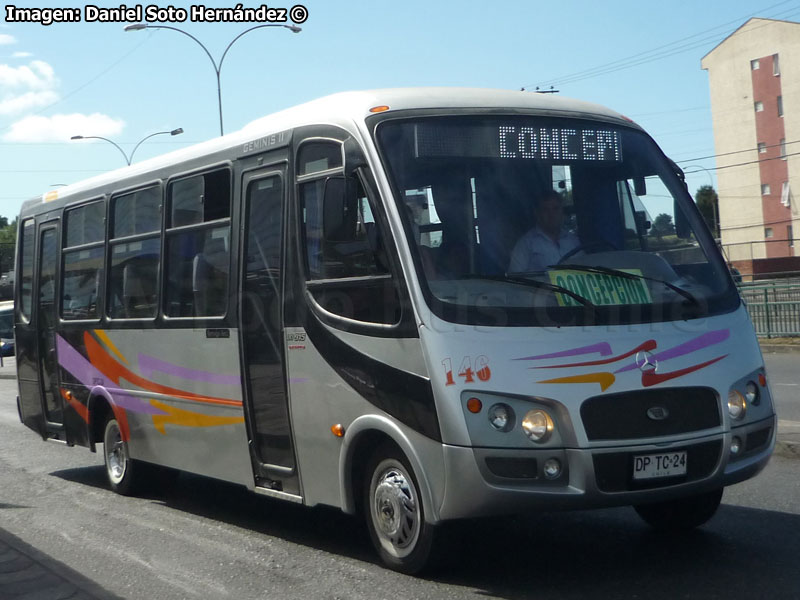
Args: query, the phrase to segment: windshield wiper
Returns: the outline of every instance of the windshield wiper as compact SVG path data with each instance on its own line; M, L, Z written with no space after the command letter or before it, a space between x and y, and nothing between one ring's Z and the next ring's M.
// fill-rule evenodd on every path
M596 310L596 305L587 299L568 289L557 285L533 279L528 279L523 277L470 274L465 277L469 279L480 279L503 282L507 282L549 291L569 296L581 304Z
M699 307L700 304L696 297L688 291L681 288L667 281L659 279L602 266L588 266L573 264L548 265L548 268L558 269L573 270L610 275L630 279L637 279L659 283L664 285L673 291L682 296L691 303Z

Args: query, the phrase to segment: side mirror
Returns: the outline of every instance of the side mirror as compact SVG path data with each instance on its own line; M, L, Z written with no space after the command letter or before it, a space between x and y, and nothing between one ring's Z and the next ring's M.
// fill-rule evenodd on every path
M634 213L634 217L637 229L641 234L646 234L651 228L652 224L647 218L647 213L644 211L637 211Z
M640 176L633 179L634 189L635 194L639 197L646 196L647 192L645 178Z
M343 142L344 152L344 172L346 177L350 177L360 168L368 166L367 161L362 149L355 139L349 137Z
M323 202L323 236L326 241L340 242L353 241L356 237L356 229L358 221L357 188L356 180L350 177L334 176L328 178L325 183Z

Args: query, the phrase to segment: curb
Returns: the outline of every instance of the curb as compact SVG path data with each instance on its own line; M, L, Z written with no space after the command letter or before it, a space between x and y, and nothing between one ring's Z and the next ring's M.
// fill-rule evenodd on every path
M790 354L800 354L800 344L776 344L760 343L761 350L765 353Z
M785 458L796 459L800 458L800 442L777 440L775 445L774 454Z

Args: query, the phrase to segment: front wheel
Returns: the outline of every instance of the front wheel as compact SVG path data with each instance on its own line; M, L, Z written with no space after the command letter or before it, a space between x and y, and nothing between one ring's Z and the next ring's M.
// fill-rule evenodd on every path
M643 520L656 529L662 531L683 531L692 529L704 524L714 516L721 502L723 490L719 489L707 493L658 503L639 505L634 507L636 511Z
M434 545L435 527L425 521L425 511L416 479L407 459L400 450L392 445L385 445L377 450L368 464L364 484L364 510L370 537L382 561L393 570L409 574L417 573L427 566Z

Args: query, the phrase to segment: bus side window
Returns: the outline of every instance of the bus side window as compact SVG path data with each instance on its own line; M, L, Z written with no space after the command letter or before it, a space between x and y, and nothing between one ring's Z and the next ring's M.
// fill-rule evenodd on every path
M344 177L340 171L332 172L337 166L336 158L342 154L339 145L330 143L311 143L301 147L299 173L309 176L317 169L326 172L311 180L303 180L299 186L308 287L317 303L327 311L343 317L369 323L393 324L399 321L399 301L394 282L389 272L385 243L374 215L375 205L368 196L359 175Z
M154 186L111 198L110 259L107 296L107 313L110 318L154 318L157 313L157 285L159 264L161 259L160 233L161 229L161 186Z
M166 252L166 315L170 317L206 317L223 316L227 310L230 255L230 211L231 203L230 172L227 168L185 178L170 183L168 190L168 214Z
M98 298L100 291L101 273L104 267L105 215L105 202L97 201L66 211L66 233L64 242L61 296L61 314L63 319L95 319L99 318L98 307Z

